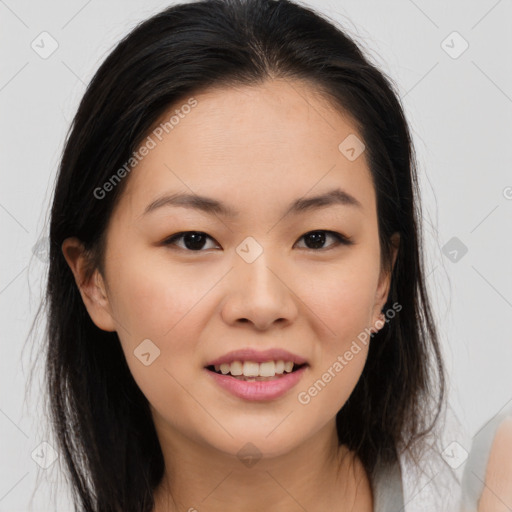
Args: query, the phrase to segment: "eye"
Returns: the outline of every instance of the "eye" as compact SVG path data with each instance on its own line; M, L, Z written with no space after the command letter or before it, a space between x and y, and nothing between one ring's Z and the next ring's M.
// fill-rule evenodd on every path
M165 240L164 243L166 245L174 245L177 240L183 239L185 244L184 249L192 251L198 252L204 247L205 241L208 238L212 240L214 239L205 233L197 231L188 231L184 232L178 233Z
M316 250L323 249L322 245L326 242L326 234L335 240L335 243L330 245L327 249L341 245L351 245L355 243L348 237L336 232L325 230L315 230L305 234L299 239L306 239L306 249ZM163 241L164 245L177 245L176 241L183 239L185 247L179 247L193 252L201 252L205 247L206 239L215 240L204 232L195 231L179 232Z
M305 247L308 249L316 250L320 248L319 246L323 245L325 242L326 236L335 239L336 243L330 246L325 250L330 249L339 245L351 245L355 243L348 237L336 232L325 230L316 230L307 233L301 237L308 241L312 247Z

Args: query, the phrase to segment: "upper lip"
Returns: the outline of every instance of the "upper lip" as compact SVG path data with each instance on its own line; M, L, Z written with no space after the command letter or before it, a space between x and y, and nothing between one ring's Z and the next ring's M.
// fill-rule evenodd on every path
M285 361L290 361L298 365L301 365L308 362L304 358L283 349L271 349L260 351L249 348L244 348L227 353L222 356L215 359L206 364L206 366L211 366L220 365L226 363L230 364L235 361L249 361L257 363L262 363L268 361L276 361L281 360Z

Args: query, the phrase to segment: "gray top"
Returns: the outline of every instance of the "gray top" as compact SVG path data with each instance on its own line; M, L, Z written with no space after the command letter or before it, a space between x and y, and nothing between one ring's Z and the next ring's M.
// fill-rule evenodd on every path
M399 464L391 466L385 466L378 464L374 472L373 485L374 512L395 512L404 510L404 497L401 470Z
M492 444L498 428L505 419L512 416L512 407L502 412L486 423L475 435L470 453L465 465L462 483L462 505L461 512L477 512L478 506L478 502L484 489L484 485L486 470Z
M371 478L374 500L374 512L456 512L460 506L460 482L452 468L444 461L439 448L435 444L426 447L418 460L408 452L401 453L399 462L393 465L387 465L377 464Z

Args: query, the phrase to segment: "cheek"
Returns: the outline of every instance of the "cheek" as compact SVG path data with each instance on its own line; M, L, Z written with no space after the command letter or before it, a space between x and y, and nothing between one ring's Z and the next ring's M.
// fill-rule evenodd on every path
M338 268L331 268L321 272L316 272L312 278L301 285L305 304L322 320L323 329L316 334L325 340L331 339L333 345L339 348L350 339L356 336L367 327L370 327L376 291L376 281L377 277L373 262L369 262L365 265L363 260L356 264L350 265L346 262Z
M165 265L158 261L150 261L146 258L131 256L121 260L111 269L109 277L111 292L111 301L116 319L120 325L124 326L133 342L147 338L158 340L162 340L166 337L172 337L172 333L180 330L196 306L215 282L213 275L202 277L192 270L172 268L169 264Z
M307 306L317 314L310 317L315 319L317 342L315 349L315 359L317 363L312 369L311 377L300 390L303 394L297 400L312 413L323 417L328 410L333 415L343 406L359 380L366 361L369 347L373 305L376 291L377 269L374 259L359 253L356 257L347 259L336 269L330 268L321 273L317 272L312 280L303 284Z
M158 403L160 390L165 390L162 400L168 399L170 395L180 396L180 388L178 382L186 381L191 368L199 365L198 361L197 342L200 338L207 315L204 310L205 296L219 279L211 273L202 277L191 265L179 272L167 263L132 254L119 259L109 270L108 276L111 302L118 327L117 332L131 372L139 386L150 400L152 396ZM146 367L136 354L148 353L151 363ZM171 376L177 377L177 383Z
M190 285L197 282L193 277L171 270L156 262L144 262L133 256L124 258L111 268L109 278L120 342L130 371L135 381L154 409L165 416L168 423L177 426L182 422L185 429L195 417L204 418L204 412L185 390L190 388L188 381L192 368L198 365L195 340L199 339L202 326L198 318L201 308L200 300L213 283ZM176 409L184 413L181 419L174 416Z

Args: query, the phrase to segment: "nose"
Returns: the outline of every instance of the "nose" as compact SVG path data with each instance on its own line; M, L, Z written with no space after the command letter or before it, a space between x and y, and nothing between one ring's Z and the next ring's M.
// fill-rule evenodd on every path
M285 272L267 259L264 252L253 263L248 263L242 260L238 261L230 274L227 286L227 296L222 308L222 316L224 321L232 326L238 323L251 323L256 330L267 330L275 324L283 327L294 322L298 314L297 302L298 298L294 292L290 277L290 272Z

